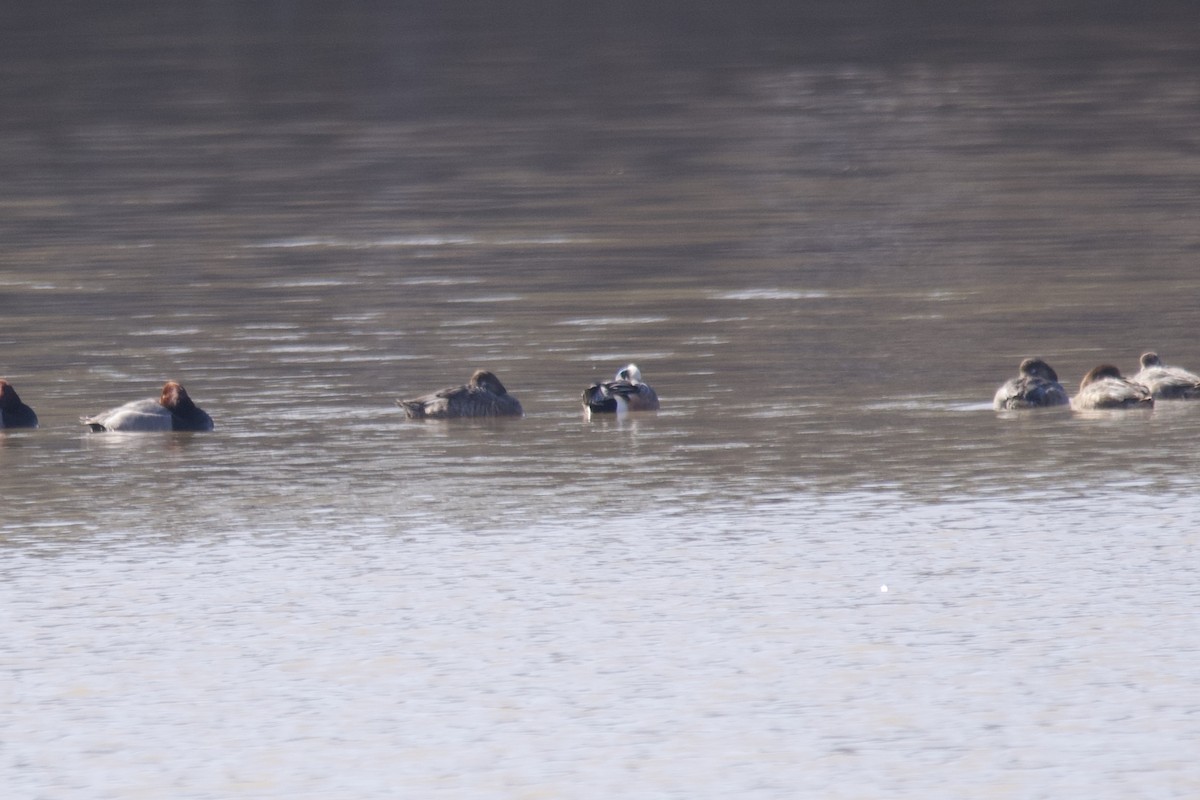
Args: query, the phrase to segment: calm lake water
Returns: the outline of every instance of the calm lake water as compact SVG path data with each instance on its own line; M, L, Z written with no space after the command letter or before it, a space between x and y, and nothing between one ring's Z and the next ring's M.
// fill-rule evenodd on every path
M201 4L187 10L130 2L12 9L0 35L1 373L40 414L41 429L0 433L4 512L0 522L0 784L18 798L964 798L1192 798L1200 795L1200 403L1161 403L1152 412L995 414L990 397L1026 355L1045 356L1073 391L1084 371L1107 360L1132 373L1143 350L1200 370L1200 43L1187 7L1080 4L1049 11L1033 1L965 9L870 1L702 11L680 2L589 10L485 4ZM465 381L475 367L492 368L526 407L525 419L459 424L406 422L393 400ZM86 435L77 417L156 393L172 377L217 421L214 434ZM633 360L664 400L658 415L585 421L579 391Z

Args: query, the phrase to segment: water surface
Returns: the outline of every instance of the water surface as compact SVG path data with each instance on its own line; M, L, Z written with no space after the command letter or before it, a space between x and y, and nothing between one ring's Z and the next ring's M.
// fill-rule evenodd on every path
M1069 385L1104 360L1132 373L1146 348L1195 370L1200 104L1193 30L1171 10L1089 7L1085 16L1020 4L897 15L888 3L698 13L682 8L507 12L471 2L424 11L365 2L327 10L282 3L169 9L136 3L15 13L0 38L0 205L3 374L39 413L41 429L0 434L3 481L0 779L21 797L1074 797L1193 797L1200 790L1195 567L1200 404L1163 403L1151 412L994 414L989 398L1026 355L1045 356ZM461 424L405 423L393 400L464 381L475 367L493 368L527 409L526 419ZM212 435L87 436L77 417L155 393L177 378L218 423ZM584 420L578 392L632 359L664 400L657 416Z

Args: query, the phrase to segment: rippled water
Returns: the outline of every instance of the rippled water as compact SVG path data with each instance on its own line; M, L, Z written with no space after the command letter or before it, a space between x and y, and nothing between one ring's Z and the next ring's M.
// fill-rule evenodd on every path
M1197 590L1200 403L1162 403L1151 412L995 414L990 396L1028 354L1045 356L1069 385L1103 360L1132 373L1143 350L1198 369L1200 95L1194 34L1170 11L1113 7L1074 17L1023 4L898 17L889 3L859 3L704 14L670 3L650 9L514 11L469 2L425 11L383 5L212 4L185 11L134 3L14 13L0 36L1 371L42 418L40 430L2 433L0 781L19 797L1193 797L1200 793ZM77 418L156 391L177 378L217 422L213 435L85 435ZM493 368L527 409L524 420L407 423L393 400L464 381L474 367ZM585 421L578 392L633 359L664 400L658 415Z

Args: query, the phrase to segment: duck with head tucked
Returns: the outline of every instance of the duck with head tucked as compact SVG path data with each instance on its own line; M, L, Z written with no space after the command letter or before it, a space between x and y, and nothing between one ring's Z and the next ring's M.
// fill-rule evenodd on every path
M134 401L93 416L82 417L80 421L94 432L112 431L131 432L180 431L212 431L214 427L213 419L193 402L182 385L174 381L169 381L164 384L160 397Z
M638 367L631 363L617 371L614 380L594 383L583 391L582 396L583 405L587 413L623 413L629 411L650 411L659 409L659 399L654 389L643 381Z
M1141 370L1130 379L1147 387L1155 399L1200 399L1200 376L1184 369L1165 365L1156 352L1146 352L1140 358Z
M465 385L449 388L408 400L396 400L397 404L403 408L408 419L488 418L493 417L523 417L523 410L517 398L510 394L495 374L486 370L476 370Z
M998 389L994 397L993 406L995 410L1022 409L1068 405L1070 400L1066 391L1059 381L1056 372L1041 358L1025 358L1019 366L1019 375L1009 380Z
M1104 364L1091 369L1081 381L1079 393L1071 400L1072 408L1079 410L1145 408L1152 408L1155 403L1149 388L1123 377L1118 369L1114 365Z
M32 408L22 402L14 388L6 380L0 380L0 428L38 428L38 419Z

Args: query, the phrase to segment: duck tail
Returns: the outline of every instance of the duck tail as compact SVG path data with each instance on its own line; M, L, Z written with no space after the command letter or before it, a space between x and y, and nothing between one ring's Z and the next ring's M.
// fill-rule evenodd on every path
M601 384L596 383L584 390L582 396L584 406L593 413L615 413L617 409L617 401L610 393L606 392Z
M395 404L403 409L408 419L422 419L426 416L425 411L424 403L420 401L407 401L397 399Z

